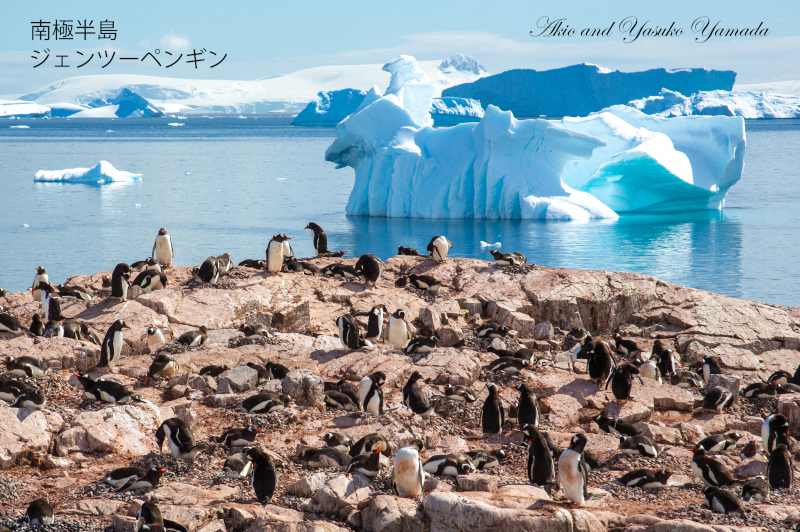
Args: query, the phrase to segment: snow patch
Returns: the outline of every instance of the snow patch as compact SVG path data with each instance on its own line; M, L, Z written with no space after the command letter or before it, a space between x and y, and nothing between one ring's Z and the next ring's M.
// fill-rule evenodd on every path
M78 168L62 170L41 170L36 173L34 179L35 182L68 182L81 183L102 184L116 182L131 182L140 180L143 175L118 170L106 161L101 161L92 168Z

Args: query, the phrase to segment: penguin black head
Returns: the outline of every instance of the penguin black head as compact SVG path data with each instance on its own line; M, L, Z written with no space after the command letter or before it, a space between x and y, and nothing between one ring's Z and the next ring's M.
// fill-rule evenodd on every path
M37 323L41 324L42 323L42 319L41 318L38 314L34 314L32 318L32 323L36 324Z
M663 469L659 471L657 471L655 476L658 481L665 484L668 480L673 474L672 472L665 470L667 469Z
M385 373L381 371L377 371L369 376L370 379L374 382L375 382L378 387L381 387L386 381L386 377Z
M693 452L693 459L705 457L705 449L702 447L694 446L689 449Z
M401 309L397 309L392 315L393 318L398 319L405 321L405 312Z
M377 315L378 311L382 310L384 313L388 311L385 305L381 304L373 307L371 310L372 313Z
M526 384L525 383L521 383L515 388L521 392L525 394L529 394L532 393L532 389Z
M586 437L583 434L579 433L573 436L570 442L569 449L577 452L582 453L586 444L588 441Z
M490 396L496 395L497 391L495 385L491 384L487 386L487 389Z
M411 447L416 448L418 452L421 452L424 448L424 443L419 439L415 439L404 446L407 447Z
M166 235L168 234L165 228L160 228L158 234L159 235L161 236Z
M396 280L395 285L397 287L405 287L408 283L409 279L409 275L407 274L403 274Z
M36 266L37 274L40 275L44 275L47 273L45 268L40 266L38 266L37 268Z
M408 385L412 385L418 381L422 381L425 382L425 380L422 375L419 371L414 371L410 376L408 381Z
M147 335L150 336L156 334L156 328L154 327L148 327L146 331Z
M311 222L307 224L307 226L303 229L309 229L315 232L318 231L322 231L322 228L317 224L313 222Z
M273 240L277 241L278 242L284 242L291 239L292 238L288 237L286 234L280 233L282 234L277 234L273 236Z
M126 324L125 324L124 320L117 320L112 324L111 329L115 330L120 331L123 329L130 329L130 327Z

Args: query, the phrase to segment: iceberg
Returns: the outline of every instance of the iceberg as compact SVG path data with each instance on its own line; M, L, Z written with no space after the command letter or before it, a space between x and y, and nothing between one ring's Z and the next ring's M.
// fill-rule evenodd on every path
M71 115L74 118L105 118L128 117L163 117L164 113L145 99L129 89L124 87L116 97L110 99L104 98L99 98L88 103L87 105L90 109L77 112Z
M142 175L118 170L106 161L101 161L92 168L78 168L62 170L41 170L36 173L34 179L35 182L62 182L92 184L102 184L118 182L131 182L141 180Z
M728 116L740 116L746 119L783 119L800 118L800 97L796 96L775 94L763 91L702 91L685 97L680 92L663 89L658 95L631 101L626 104L647 114L665 117L697 115Z
M693 94L700 91L732 90L736 76L735 72L696 68L686 69L655 69L638 72L620 72L589 64L580 64L544 71L517 69L478 79L470 83L453 86L442 91L442 96L469 98L479 100L484 108L492 104L503 110L508 110L518 117L539 117L584 116L611 106L654 95L664 88L686 94Z
M466 98L442 97L443 98L433 99L430 112L435 126L453 125L465 122L478 122L484 115L484 111L479 101Z
M40 117L49 116L50 111L49 107L26 101L16 100L0 100L0 117Z
M57 103L49 104L50 110L50 116L55 117L64 117L71 116L79 112L88 110L89 108L85 106L63 102L59 102Z

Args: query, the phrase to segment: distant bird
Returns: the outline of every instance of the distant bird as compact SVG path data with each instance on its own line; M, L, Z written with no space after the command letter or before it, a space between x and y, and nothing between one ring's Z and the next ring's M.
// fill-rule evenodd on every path
M589 355L587 362L587 371L591 380L601 386L609 381L615 364L610 352L603 343L598 343L598 346ZM625 375L620 375L620 382L624 382ZM625 374L630 375L629 371Z
M352 458L344 474L359 473L369 478L375 478L380 472L381 465L380 462L380 450L375 448L371 453L358 455Z
M273 236L268 245L266 252L267 270L274 274L280 272L282 266L284 262L284 258L288 256L293 256L291 249L291 247L288 242L291 238L286 235L281 233Z
M327 277L339 277L345 279L352 279L360 275L353 265L351 266L343 264L331 264L318 271L323 275Z
M358 260L355 266L355 270L363 276L365 280L375 286L381 275L382 271L382 263L378 258L371 254L367 253L362 255Z
M7 356L4 362L6 367L6 371L12 375L20 377L41 377L48 371L49 367L45 362L30 356L15 357L11 356Z
M772 382L783 385L792 383L793 376L790 372L783 370L778 370L773 372L765 382L771 383Z
M160 328L156 327L148 327L142 337L143 340L146 340L148 347L165 343L166 339L164 333ZM170 336L173 334L171 330L166 329Z
M490 449L488 450L473 450L463 453L468 456L477 470L488 470L498 467L503 459L507 458L507 453L501 449Z
M416 440L408 445L399 449L396 455L392 475L392 487L400 497L405 497L414 498L422 494L425 478L425 473L421 459L419 454L422 449L422 442Z
M729 409L732 405L735 399L732 393L728 390L720 386L716 386L707 393L703 401L702 409L707 411L720 413L724 409Z
M424 381L422 374L418 371L414 371L409 378L408 382L402 389L403 404L409 408L414 413L419 415L424 419L430 417L434 410L434 406L430 401L422 389L418 384L419 381Z
M310 229L313 233L313 245L316 255L321 255L329 252L328 249L327 237L325 232L318 224L311 222L303 229Z
M527 449L527 471L529 483L541 486L551 483L556 480L555 474L554 459L546 440L540 431L535 426L527 425L523 425L522 430L525 440L528 444Z
M408 247L399 246L398 249L398 253L396 254L403 256L403 255L408 256L419 256L419 252L416 249Z
M231 259L230 260L231 254L230 252L226 252L221 255L216 257L217 266L220 276L229 272L233 265Z
M0 400L10 403L14 402L22 393L24 391L28 389L28 386L22 382L14 379L8 379L4 378L0 380Z
M266 268L266 262L261 260L251 259L246 259L237 264L241 267L246 267L259 270L262 270Z
M153 500L151 500L143 503L138 514L138 519L143 521L144 524L151 525L163 526L163 516L161 510Z
M753 459L761 461L767 461L766 454L761 443L756 440L751 440L743 449L740 454L741 460Z
M444 388L445 397L449 399L461 402L474 403L477 399L477 395L470 387L463 385L457 385L447 384Z
M133 281L132 286L139 286L144 294L161 289L167 286L168 280L167 275L159 270L148 269L138 275Z
M637 436L641 434L641 431L632 424L616 419L610 418L600 413L594 420L598 425L600 429L607 433L611 434L631 436Z
M47 498L39 498L30 503L26 511L26 517L29 525L34 526L48 526L53 524L54 518L54 511L52 505L49 503Z
M89 341L98 345L102 343L98 336L90 329L86 323L80 322L77 320L68 320L63 323L64 333L63 332L64 337L84 341Z
M167 232L164 228L161 228L155 240L151 255L154 261L168 268L171 266L174 256L174 250L170 235Z
M381 339L383 332L383 325L384 317L387 312L386 306L382 304L374 306L369 312L363 313L359 312L354 315L359 316L364 315L368 316L368 322L367 331L365 335L365 339L370 340L377 341Z
M449 251L453 246L451 242L444 236L434 236L431 240L427 247L427 249L432 259L436 262L443 262L447 257Z
M677 371L670 379L670 383L675 386L686 389L687 388L703 388L703 381L700 375L692 371Z
M119 492L141 489L151 489L157 486L162 475L167 469L166 467L160 467L153 466L147 470L137 467L125 467L113 470L101 479L101 482L111 485Z
M335 449L344 453L348 453L354 441L346 434L339 432L330 432L323 435L321 439L325 442L327 446Z
M298 273L306 275L315 275L320 274L320 269L309 262L299 261L292 257L286 257L281 271Z
M193 460L201 449L197 446L193 432L187 424L178 418L174 417L164 421L159 427L156 432L156 439L160 453L166 439L170 452L173 457L185 460Z
M242 447L250 445L254 443L257 436L262 431L251 426L244 428L232 428L225 431L222 435L217 438L217 442L228 447Z
M761 435L764 449L769 456L779 443L788 443L784 440L789 433L789 423L786 417L781 414L772 414L766 418L762 424L761 431Z
M623 355L633 355L641 353L642 349L638 345L637 343L632 340L628 339L624 339L619 333L614 334L614 339L616 346L616 350Z
M32 316L32 321L29 330L34 336L42 336L44 332L44 325L41 318L38 313Z
M182 345L191 347L204 345L208 340L208 329L204 326L200 326L198 330L187 331L178 337L177 342Z
M769 502L770 488L764 476L758 476L743 483L741 494L742 499L746 502L754 501L755 502Z
M672 475L672 473L664 469L658 471L651 469L639 469L627 473L618 479L621 484L628 487L638 487L648 489L656 489L666 487L668 480Z
M139 272L143 271L147 269L153 269L161 272L161 265L156 262L151 256L142 261L136 261L130 264L131 272Z
M337 390L324 391L324 402L327 407L334 409L341 409L349 411L355 411L360 410L360 407L347 395Z
M28 334L26 335L31 335L31 331L21 323L19 319L9 314L4 313L0 313L0 332L6 332L17 335Z
M122 320L116 320L108 330L101 345L101 355L100 360L96 367L100 368L108 367L111 373L117 373L116 365L121 357L121 354L124 343L123 334L122 330L131 328Z
M270 455L259 448L251 448L247 453L253 465L251 481L257 499L260 504L266 504L270 502L274 494L277 483L277 475L274 463Z
M483 405L482 412L482 427L483 433L489 435L498 434L502 431L502 427L505 421L504 416L504 412L501 400L498 396L496 387L491 383L487 388L489 394Z
M149 368L146 380L157 378L165 378L170 377L177 373L180 367L176 359L171 355L167 353L159 353L153 360Z
M785 384L776 384L777 392L778 396L779 395L794 393L800 393L800 385L789 383Z
M562 452L558 460L558 465L557 482L566 498L575 504L582 506L588 497L588 472L584 457L584 449L588 439L582 434L578 433L572 437L569 448Z
M111 283L111 299L118 299L124 301L126 300L130 284L129 280L132 272L129 266L125 263L118 263L112 272Z
M13 408L26 408L36 410L40 410L46 405L46 398L43 391L39 389L26 388L9 404Z
M369 453L377 449L380 450L383 455L387 457L391 456L391 447L387 439L378 433L371 433L366 435L354 443L351 447L349 453L351 457Z
M737 496L730 492L713 486L709 486L703 490L708 506L716 513L719 513L724 515L738 512L744 514L744 509L741 502Z
M250 324L245 323L236 330L239 332L243 332L244 337L249 339L262 337L265 338L270 338L273 336L268 327L260 323L256 323Z
M673 376L677 373L674 358L674 353L672 349L667 349L657 355L657 365L660 373L664 378Z
M533 364L528 360L509 357L500 357L483 368L488 371L492 371L494 372L501 371L508 374L517 374L523 369L531 369Z
M134 402L138 401L133 392L123 385L113 380L94 380L87 374L80 375L75 373L84 389L84 396L92 400L113 404L122 403Z
M698 447L692 447L693 454L692 461L690 465L693 472L708 486L718 487L723 486L728 486L734 484L735 480L729 469L721 462L706 456L705 450Z
M732 432L727 433L711 435L698 442L697 447L702 448L707 452L720 452L728 448L735 446L738 441L741 437L740 433Z
M771 488L792 489L793 483L793 466L792 457L785 443L779 443L770 454L767 472L767 478Z
M751 398L762 399L775 397L777 395L778 385L776 382L756 382L749 385L740 392L741 396L747 398Z
M639 455L653 458L657 458L661 451L659 444L654 443L652 439L643 435L629 436L621 435L620 438L619 450L623 453L634 456Z
M456 477L460 475L466 475L475 471L475 467L472 463L468 456L462 453L452 453L444 455L435 455L430 457L423 465L423 470L428 473L443 476L449 476Z
M710 375L715 374L722 374L722 370L719 361L718 357L712 356L707 356L703 359L702 366L702 373L704 382L708 385Z
M266 369L270 380L276 379L281 380L286 377L290 370L285 366L279 363L270 362L268 361L265 365L265 369Z
M217 475L217 477L226 478L246 478L252 475L252 463L246 452L234 454L228 457L224 463L222 472Z
M379 371L361 379L358 385L359 402L362 410L367 413L375 415L383 415L383 392L381 388L386 381L386 376L384 372Z
M643 378L650 379L662 384L661 374L658 365L658 356L652 356L646 361L640 359L636 362L639 364L639 373Z
M330 467L344 467L350 464L352 457L348 454L331 447L316 449L307 449L303 451L296 456L292 458L293 461L301 463L313 468Z
M517 387L520 393L518 403L518 418L517 425L530 425L535 427L539 427L539 414L536 395L532 388L525 383L521 383Z
M606 382L606 389L611 385L612 391L616 399L624 402L631 398L631 394L632 384L634 376L639 380L640 384L644 385L639 374L640 371L638 367L628 362L624 362L616 366Z
M424 275L410 274L408 277L409 282L418 289L437 294L442 286L441 281L430 275Z

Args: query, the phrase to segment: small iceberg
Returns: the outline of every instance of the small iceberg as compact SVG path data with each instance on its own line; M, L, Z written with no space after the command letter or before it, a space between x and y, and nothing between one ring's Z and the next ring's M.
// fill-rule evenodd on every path
M480 241L480 244L481 248L499 248L502 246L501 242L497 242L492 244L484 241Z
M182 123L169 123L167 124L168 126L177 127L183 126L186 124Z
M68 182L90 184L102 184L116 182L131 182L141 180L142 175L118 170L113 167L108 161L101 161L92 168L78 168L62 170L41 170L36 173L34 179L35 182Z
M9 126L10 128L15 129L27 129L31 128L27 125L12 125L14 126Z

